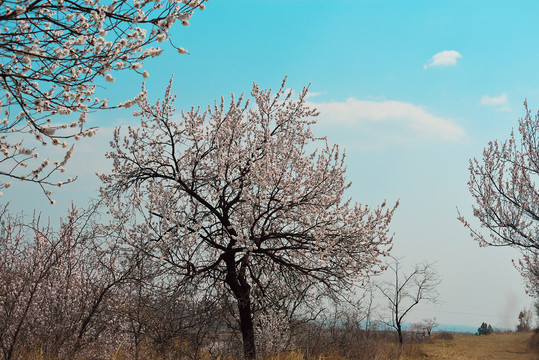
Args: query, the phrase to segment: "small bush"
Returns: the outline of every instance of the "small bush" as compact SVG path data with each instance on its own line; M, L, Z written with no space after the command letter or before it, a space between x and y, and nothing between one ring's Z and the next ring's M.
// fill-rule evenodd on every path
M491 325L484 322L483 322L479 328L476 334L479 335L489 335L493 333L494 331Z
M526 332L531 330L531 326L533 315L532 311L531 310L523 309L519 314L519 323L515 329L519 332Z

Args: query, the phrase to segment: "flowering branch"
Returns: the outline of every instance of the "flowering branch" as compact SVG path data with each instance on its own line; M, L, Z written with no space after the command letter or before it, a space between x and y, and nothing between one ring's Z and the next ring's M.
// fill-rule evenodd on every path
M169 40L168 32L177 21L186 27L195 9L204 10L204 0L145 0L104 2L100 0L8 0L3 0L0 12L0 108L2 112L0 116L0 176L39 184L50 201L51 187L58 187L73 180L58 182L51 179L52 174L63 171L65 163L71 156L74 147L69 141L96 134L96 128L85 128L88 111L116 107L109 104L107 98L101 99L94 96L98 79L114 82L113 71L132 70L147 78L149 73L141 68L144 59L158 57L163 51L151 45ZM64 158L50 166L50 159L39 162L37 149L50 143L64 148ZM77 120L65 122L53 122L54 115L71 115L77 114ZM129 107L135 101L129 100L117 107ZM181 55L188 52L181 47L175 47ZM0 189L9 187L10 182L0 183Z
M536 187L536 183L539 178L539 114L533 116L525 101L524 106L527 115L519 121L518 136L512 131L508 140L502 143L496 141L490 142L483 152L482 160L474 159L470 160L470 179L468 183L471 194L475 198L476 204L473 208L473 215L479 220L482 227L488 229L488 236L471 226L467 220L459 213L459 219L470 231L470 236L482 246L510 246L522 251L524 255L517 265L523 275L528 281L529 289L535 296L539 295L538 257L539 249L539 193Z

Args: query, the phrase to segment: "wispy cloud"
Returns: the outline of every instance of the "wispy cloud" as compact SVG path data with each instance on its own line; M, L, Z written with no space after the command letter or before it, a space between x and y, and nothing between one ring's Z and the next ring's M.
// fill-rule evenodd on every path
M466 136L465 131L453 121L449 119L433 115L422 107L411 103L396 101L364 101L349 97L345 102L313 103L312 105L320 111L320 124L328 126L346 128L352 133L358 134L368 141L372 141L378 137L378 141L404 143L421 139L430 139L446 141L459 141Z
M505 94L501 94L500 96L496 96L492 97L487 95L482 96L480 103L484 105L499 105L506 104L507 102L507 95Z
M310 98L316 97L322 95L326 93L324 92L313 92L309 91L306 96L307 99Z
M447 66L455 66L457 63L457 59L462 58L462 55L458 51L452 50L445 50L435 54L430 60L427 64L424 64L424 70L430 67Z
M506 94L502 93L501 95L497 96L493 96L485 95L481 97L480 102L483 105L496 107L496 110L501 111L509 111L511 110L509 106L508 105L508 98Z

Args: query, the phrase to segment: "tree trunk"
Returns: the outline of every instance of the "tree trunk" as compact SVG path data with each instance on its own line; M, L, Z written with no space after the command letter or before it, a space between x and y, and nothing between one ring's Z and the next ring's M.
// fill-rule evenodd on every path
M256 357L255 341L254 332L254 327L251 308L250 298L247 291L247 296L242 298L237 299L238 303L238 307L240 318L240 327L242 335L244 355L245 358L249 360L254 360Z
M403 338L401 325L399 322L397 325L397 329L399 344L402 345L403 343Z
M240 319L240 328L242 336L244 355L245 359L250 360L256 359L256 350L254 332L254 327L250 297L250 286L245 278L245 265L247 260L245 257L242 265L243 265L239 272L236 269L233 255L228 254L225 257L225 262L227 266L227 275L225 281L230 287L237 302Z

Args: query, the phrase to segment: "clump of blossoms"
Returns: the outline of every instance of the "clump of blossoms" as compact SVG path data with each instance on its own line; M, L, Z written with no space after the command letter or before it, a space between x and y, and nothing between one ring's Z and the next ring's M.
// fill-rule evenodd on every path
M315 138L310 128L319 112L306 105L307 87L295 101L283 82L276 94L253 85L250 101L233 97L227 106L223 100L203 112L195 108L177 115L173 106L174 98L170 84L163 100L154 105L149 103L145 89L137 100L140 110L135 113L142 118L139 128L128 127L125 135L118 127L108 157L113 160L113 169L109 175L99 175L104 184L102 195L116 221L111 223L131 227L127 233L128 245L161 262L179 282L194 282L234 296L243 342L244 355L248 359L256 359L254 309L301 296L301 300L308 303L310 290L319 290L313 294L337 294L349 290L355 281L363 281L379 268L381 257L387 255L393 241L388 228L396 206L387 208L386 204L373 208L344 199L344 193L350 185L345 178L344 155L338 147L329 145L325 138Z
M205 7L204 0L137 0L131 1L65 0L8 0L3 2L0 11L0 152L0 175L6 177L39 184L49 200L52 187L58 186L58 182L52 180L51 175L63 168L72 151L72 145L65 140L94 135L95 129L85 129L86 116L90 110L110 107L108 100L95 98L96 81L102 78L109 82L114 82L113 72L125 69L139 73L145 78L149 76L148 72L142 69L143 60L161 55L162 50L152 45L168 40L171 27L178 22L187 27L194 11ZM63 160L43 166L36 149L49 143L65 149ZM57 115L71 115L76 120L63 123L54 121ZM175 47L180 54L188 52L181 47ZM0 189L8 187L0 182Z

